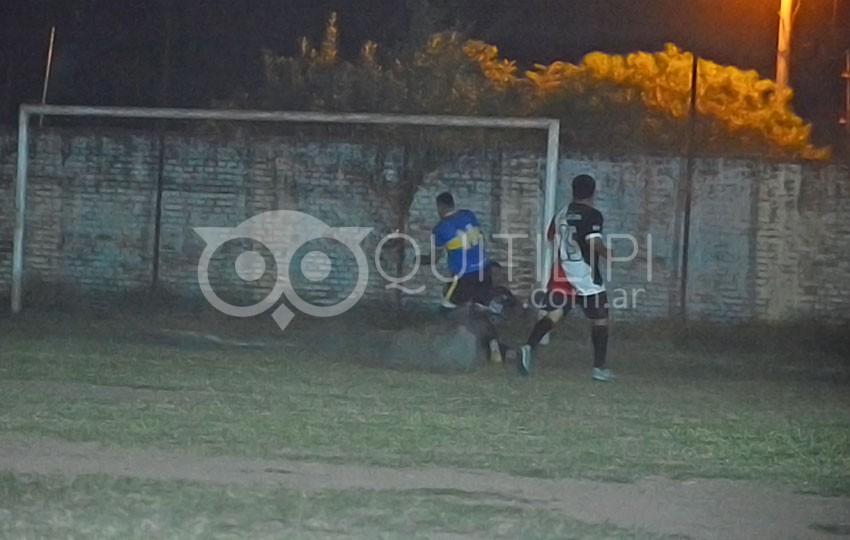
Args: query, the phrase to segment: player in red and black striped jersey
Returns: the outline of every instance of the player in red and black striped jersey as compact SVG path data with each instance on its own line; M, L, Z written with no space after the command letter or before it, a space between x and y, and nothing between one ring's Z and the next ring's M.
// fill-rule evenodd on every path
M549 240L553 242L555 255L553 269L546 291L539 292L534 300L535 305L546 311L547 315L536 324L526 344L520 350L518 369L521 375L530 375L533 360L532 353L544 336L550 332L556 323L576 305L580 306L592 323L592 341L594 349L593 380L610 381L614 376L606 366L608 331L608 301L603 277L599 267L599 258L609 258L609 253L602 238L603 216L593 205L595 190L595 180L588 175L578 175L572 181L573 201L559 211L549 226Z

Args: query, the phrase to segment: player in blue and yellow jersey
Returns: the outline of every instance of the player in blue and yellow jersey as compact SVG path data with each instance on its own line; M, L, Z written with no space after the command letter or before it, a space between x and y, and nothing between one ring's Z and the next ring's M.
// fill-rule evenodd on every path
M433 229L434 244L437 250L446 249L449 269L454 279L447 287L444 293L444 305L451 307L473 301L485 303L492 283L491 271L482 233L476 215L470 210L456 208L451 193L442 193L437 198L437 210L441 220Z
M448 264L453 280L446 286L442 301L443 307L453 309L462 305L477 304L476 308L485 327L484 340L489 347L491 362L502 363L501 347L496 337L495 328L481 311L489 306L494 296L490 262L484 242L484 237L476 215L470 210L456 208L453 196L445 191L436 198L436 205L440 220L433 230L434 244L437 249L437 259L444 248L447 252ZM422 261L437 263L426 256Z

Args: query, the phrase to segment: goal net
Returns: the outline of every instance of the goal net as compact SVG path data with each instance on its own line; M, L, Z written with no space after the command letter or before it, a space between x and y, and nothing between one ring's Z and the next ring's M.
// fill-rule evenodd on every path
M252 299L268 299L281 263L258 248L269 219L293 219L295 214L273 214L289 210L318 221L291 222L290 232L319 224L348 229L349 240L361 242L366 259L352 253L344 237L316 239L289 262L300 264L300 286L312 303L334 305L360 285L362 296L419 293L426 298L438 295L443 283L424 268L412 274L412 252L430 250L430 232L436 220L434 198L440 191L452 191L459 205L477 212L494 258L505 266L511 282L524 291L547 280L553 252L540 238L555 212L560 123L554 119L182 109L25 105L20 108L14 181L0 187L8 190L0 232L11 232L11 254L0 252L0 266L10 293L12 314L22 310L28 289L63 286L76 293L117 294L159 287L186 294L213 287L223 303L236 305L248 286ZM409 187L401 179L410 148L339 140L298 140L282 137L214 138L153 130L31 129L33 116L173 121L406 126L461 131L465 128L544 131L546 147L531 153L506 147L469 149L422 171L421 181L411 189L405 208L398 209L399 194ZM369 281L358 285L356 275L365 259ZM208 243L220 242L218 253L203 261ZM406 253L403 265L391 255L396 248Z

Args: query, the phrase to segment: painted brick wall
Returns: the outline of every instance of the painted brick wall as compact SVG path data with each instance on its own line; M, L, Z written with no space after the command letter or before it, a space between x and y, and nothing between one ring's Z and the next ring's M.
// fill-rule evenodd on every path
M152 179L156 178L157 155L155 139L147 136L126 135L121 137L72 137L46 136L35 139L32 143L27 207L27 270L30 287L38 287L38 282L67 284L80 293L102 293L148 286L150 282L149 261L153 246L154 193ZM11 243L14 220L14 191L12 183L16 160L15 137L6 134L0 146L3 150L2 161L0 239L0 282L6 290L10 285L11 263Z
M818 318L850 318L847 312L850 301L850 289L846 285L850 276L850 175L848 168L783 166L771 168L758 185L758 203L754 214L758 224L756 232L755 271L757 285L755 302L759 317L774 319L793 317L802 313Z
M401 157L380 152L378 148L342 144L292 143L273 139L249 146L243 143L214 144L200 139L171 138L166 140L167 153L164 168L161 259L161 281L173 290L199 292L197 272L198 260L205 243L192 231L196 227L234 227L259 213L277 210L295 210L316 217L332 227L359 226L375 229L362 243L367 254L371 255L383 235L390 231L395 217L386 193L398 176L394 174ZM356 267L353 255L339 244L325 245L324 250L339 262L321 284L299 279L301 257L321 243L317 241L305 247L293 261L290 274L299 293L317 303L335 304L351 293L356 275L348 270ZM232 270L233 259L245 246L234 245L213 261L214 274L222 278L213 284L221 297L246 298L258 301L271 292L277 275L270 254L255 246L266 257L269 270L263 278L253 283L241 282ZM370 255L370 282L366 296L386 296Z
M695 166L687 297L690 316L720 320L811 318L847 319L850 314L850 174L846 165L815 166L742 159L701 159ZM377 271L374 252L381 239L401 223L395 198L404 160L403 149L334 141L318 142L273 138L248 141L171 135L165 140L159 282L176 293L199 295L197 266L204 244L194 227L234 227L260 212L285 209L303 211L334 227L357 226L373 229L362 243L370 268L365 301L391 302L397 297ZM153 278L154 216L160 153L158 139L150 133L46 130L32 139L28 200L26 266L29 290L57 288L94 297L148 288ZM606 216L606 233L632 236L612 241L616 255L633 259L613 262L608 284L617 319L665 317L678 307L680 184L686 163L680 157L563 155L559 172L559 205L568 199L570 179L581 172L592 173L598 180L598 204ZM507 264L508 235L523 235L512 240L511 272L515 289L525 295L535 285L543 203L541 156L507 148L460 151L425 174L425 182L414 198L404 230L427 251L435 218L434 197L442 190L452 190L459 204L477 211L494 259ZM289 273L299 294L317 305L333 305L351 293L357 277L353 255L337 243L316 240L298 251ZM269 253L254 242L229 243L212 259L211 280L218 295L236 305L253 305L271 292L277 273ZM7 130L0 137L0 297L10 287L16 133ZM248 248L264 255L267 271L254 282L238 279L232 262ZM427 289L412 301L436 300L443 283L424 268L404 286ZM299 269L304 254L315 249L327 252L334 264L308 258L303 268L329 272L323 281L309 281ZM385 251L378 260L387 273L395 270L392 253ZM413 249L407 248L404 273L413 269Z

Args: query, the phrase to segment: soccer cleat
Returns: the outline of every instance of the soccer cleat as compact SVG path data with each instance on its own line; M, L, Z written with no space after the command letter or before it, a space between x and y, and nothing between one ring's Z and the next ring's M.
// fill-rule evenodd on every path
M612 381L614 378L614 376L610 369L604 368L593 368L592 375L592 379L597 381L608 382Z
M455 310L458 306L447 299L443 298L442 298L440 302L441 307L447 310Z
M532 350L529 345L524 345L520 348L519 357L517 364L518 373L522 376L527 376L531 374L533 363Z
M503 364L503 359L501 351L501 346L497 340L494 339L489 341L490 355L490 362L494 364Z

